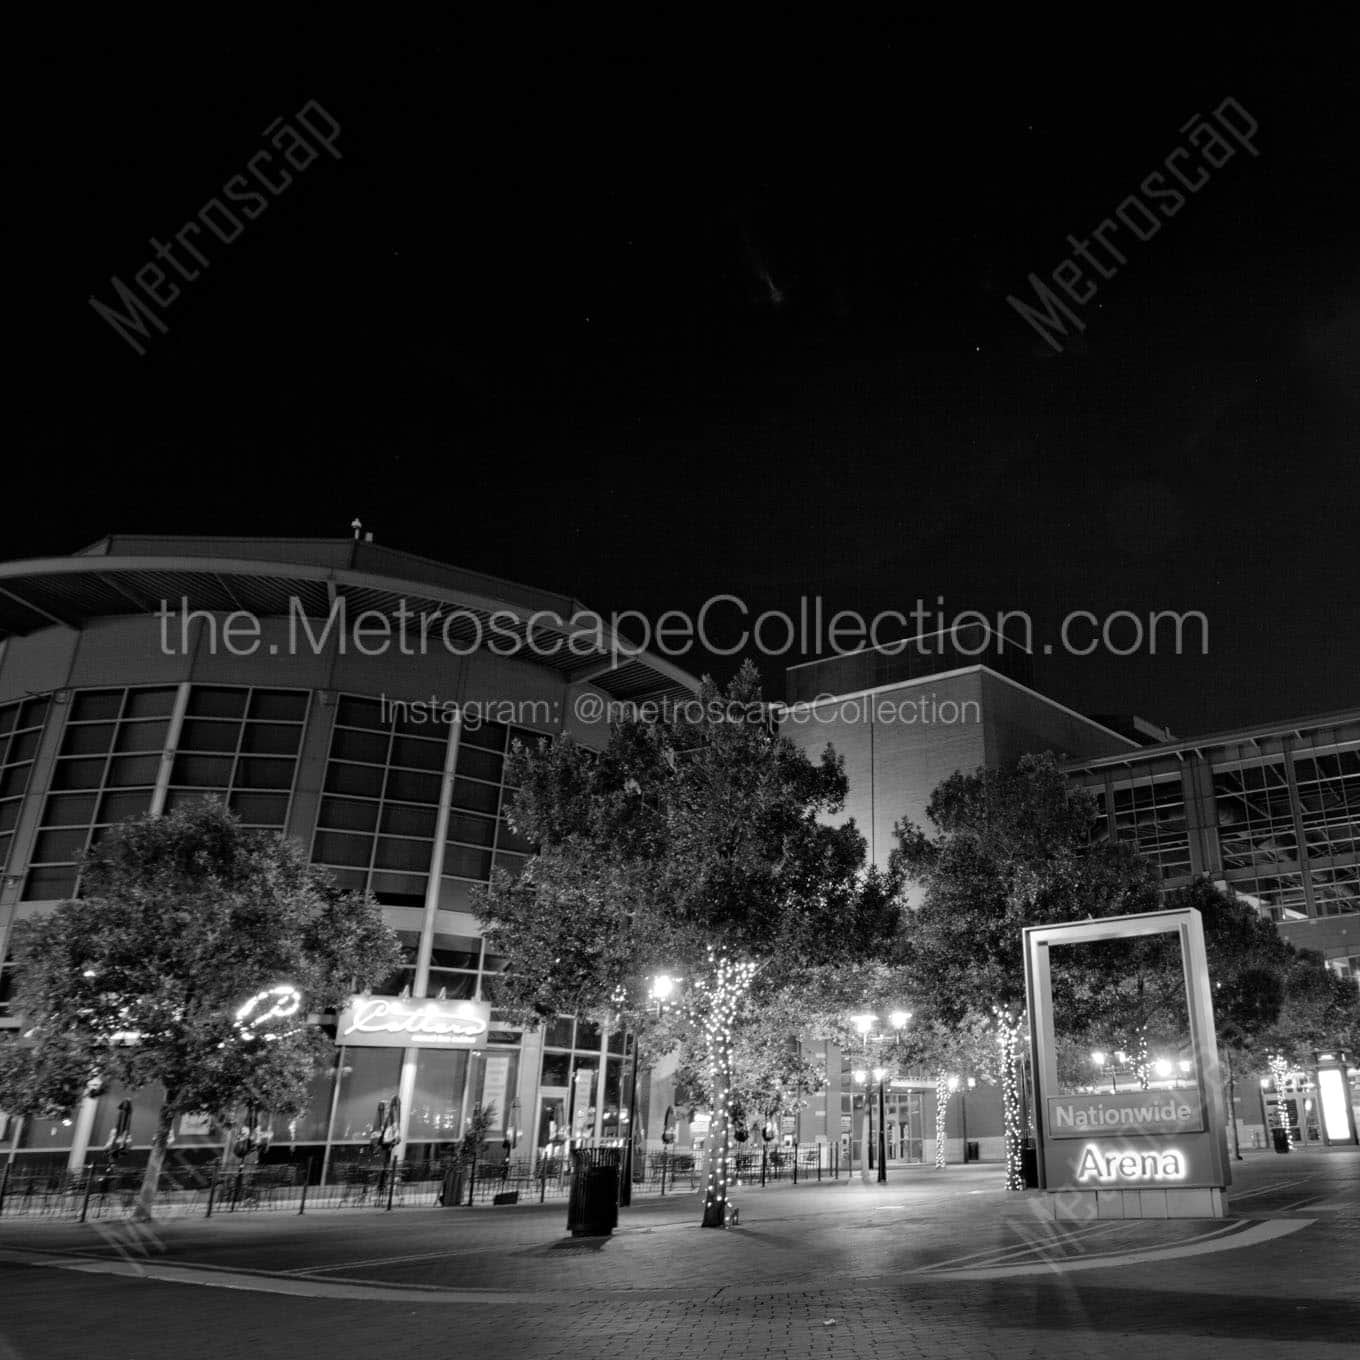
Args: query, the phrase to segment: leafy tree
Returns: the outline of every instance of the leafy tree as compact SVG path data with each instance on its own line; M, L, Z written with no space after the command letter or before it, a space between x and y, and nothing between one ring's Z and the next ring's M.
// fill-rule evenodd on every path
M1052 756L1025 756L1014 768L953 774L936 788L926 809L933 835L906 820L898 825L893 870L923 890L907 926L905 959L914 997L945 1027L976 1023L977 1016L993 1015L1002 1052L1008 1189L1024 1188L1020 1172L1021 1122L1014 1060L1022 1035L1025 992L1021 931L1026 926L1153 910L1157 907L1157 886L1150 867L1125 844L1091 838L1095 818L1093 800L1064 777ZM1055 1004L1066 1014L1078 1014L1075 997L1060 995L1055 985Z
M1003 1053L993 1016L972 1012L955 1021L947 1021L938 1016L917 1016L900 1038L895 1056L904 1065L935 1072L936 1083L935 1166L945 1167L946 1126L951 1077L965 1082L970 1075L990 1084L1003 1076Z
M744 1038L764 1009L777 1010L824 969L884 954L897 926L896 894L881 874L863 872L864 840L852 823L833 827L826 819L842 808L847 785L840 761L829 750L816 762L774 730L761 695L758 673L748 663L725 690L706 678L698 698L665 722L625 721L613 727L607 747L596 756L567 741L512 755L510 778L519 788L508 815L514 829L540 848L517 880L498 874L479 908L489 945L510 960L503 1001L531 1019L572 1012L607 1019L623 1011L637 1021L646 1013L646 978L659 971L682 975L685 987L667 1022L671 1038L688 1042L691 1068L704 1070L714 1115L703 1226L723 1226L735 1115L740 1102L765 1100L790 1069L768 1042ZM744 1094L735 1068L741 1044L764 1055L751 1061Z
M21 1040L0 1048L0 1102L24 1114L66 1112L87 1094L115 1081L134 1089L159 1084L165 1091L136 1212L148 1218L174 1120L183 1113L206 1111L223 1120L244 1101L292 1115L305 1103L308 1079L330 1041L306 1016L335 1007L350 990L383 978L399 964L399 949L372 898L338 891L324 874L311 868L301 845L273 834L247 831L219 803L201 802L158 818L133 819L111 828L81 867L82 896L16 928L15 947L20 967L16 1004L26 1027ZM250 1015L237 1019L242 1003L282 983L301 992L302 1007L284 997L265 998Z

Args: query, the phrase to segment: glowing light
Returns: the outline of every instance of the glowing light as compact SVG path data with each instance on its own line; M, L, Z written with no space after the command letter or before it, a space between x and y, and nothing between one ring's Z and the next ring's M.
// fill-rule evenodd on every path
M300 990L292 984L283 983L267 988L257 993L239 1007L234 1017L237 1027L243 1030L250 1030L268 1020L276 1018L285 1019L295 1016L300 1011L302 996Z
M867 1071L862 1068L858 1068L853 1071L852 1076L855 1083L862 1085L866 1083L868 1076Z
M1091 1053L1091 1057L1094 1064L1099 1067L1103 1067L1106 1060L1106 1054L1102 1051L1097 1050Z
M945 1073L941 1070L937 1073L936 1090L936 1115L935 1166L943 1169L946 1165L945 1151L947 1110L950 1087Z
M876 1015L864 1013L851 1017L852 1023L859 1034L863 1037L868 1035L877 1019Z
M895 1030L900 1030L908 1023L912 1016L912 1011L896 1010L889 1015L890 1023Z
M1024 1020L1023 1014L1017 1016L1008 1009L996 1007L994 1011L998 1029L998 1038L1002 1051L1003 1124L1006 1164L1006 1187L1008 1191L1019 1191L1025 1188L1022 1157L1023 1135L1021 1116L1019 1083L1017 1072L1016 1050Z
M1154 1065L1154 1069L1159 1077L1166 1078L1171 1074L1172 1068L1171 1062L1165 1059L1157 1059Z
M876 1083L881 1083L887 1075L887 1068L880 1066L873 1068L873 1076Z
M1350 1142L1350 1127L1348 1118L1349 1098L1346 1083L1339 1068L1319 1068L1318 1081L1324 1135L1329 1141Z
M664 1003L673 995L682 979L665 973L654 976L652 982L650 995L652 999Z
M1187 1172L1186 1159L1179 1150L1166 1148L1150 1151L1122 1149L1107 1151L1094 1144L1088 1144L1082 1149L1075 1179L1082 1184L1093 1179L1102 1184L1111 1184L1121 1181L1177 1181L1185 1179Z

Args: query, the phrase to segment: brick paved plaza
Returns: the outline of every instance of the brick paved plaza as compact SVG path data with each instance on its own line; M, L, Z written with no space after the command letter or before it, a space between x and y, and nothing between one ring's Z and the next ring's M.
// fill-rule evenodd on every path
M1360 1151L1332 1149L1277 1156L1259 1151L1240 1164L1228 1221L1110 1222L1072 1226L1044 1221L1029 1198L1002 1193L996 1166L901 1170L887 1186L848 1182L742 1189L740 1226L725 1233L699 1230L697 1195L648 1202L623 1211L619 1232L609 1239L571 1239L562 1207L242 1214L162 1222L143 1230L114 1219L88 1225L7 1221L0 1225L0 1358L42 1360L97 1351L144 1360L167 1357L408 1354L555 1357L717 1355L940 1356L1353 1355L1360 1332Z

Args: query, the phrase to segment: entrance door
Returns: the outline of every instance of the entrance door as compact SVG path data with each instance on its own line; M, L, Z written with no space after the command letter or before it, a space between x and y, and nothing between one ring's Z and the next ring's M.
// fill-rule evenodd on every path
M886 1127L889 1159L909 1163L923 1162L924 1093L919 1091L893 1092L888 1097Z

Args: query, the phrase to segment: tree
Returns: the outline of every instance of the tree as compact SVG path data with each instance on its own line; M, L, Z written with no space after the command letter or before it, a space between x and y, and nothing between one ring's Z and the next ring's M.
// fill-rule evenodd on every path
M841 763L829 749L815 762L774 729L754 666L747 663L724 691L706 677L696 700L678 707L668 722L619 722L598 756L569 741L513 752L509 777L519 788L507 815L515 830L539 848L517 880L499 873L478 909L489 945L510 960L504 1002L531 1019L572 1012L605 1019L622 1012L643 1021L646 977L659 971L682 974L685 989L669 1020L671 1039L685 1040L714 1109L703 1226L724 1225L734 1123L742 1095L734 1060L753 1018L828 968L885 953L897 927L896 894L881 874L864 872L864 840L852 823L833 827L826 819L842 808L847 786ZM743 1097L768 1096L776 1061Z
M936 1016L916 1016L912 1025L900 1038L896 1057L907 1065L936 1072L935 1164L938 1169L946 1166L947 1109L951 1092L950 1078L966 1081L970 1075L991 1083L1003 1076L1003 1055L992 1016L973 1012L951 1022Z
M1125 844L1092 838L1094 807L1090 797L1067 781L1052 756L1025 756L1015 767L953 774L936 788L926 809L933 835L907 821L898 824L893 869L923 891L905 929L905 961L915 997L945 1026L960 1027L972 1017L993 1015L1001 1048L1008 1188L1023 1189L1020 1154L1022 1133L1015 1061L1022 1034L1025 994L1021 931L1028 926L1157 909L1157 886L1150 867ZM1055 990L1055 1008L1065 1001Z
M300 1110L315 1063L331 1042L306 1015L335 1008L351 990L382 979L400 963L398 946L371 897L339 892L324 874L311 868L301 845L273 834L248 831L218 803L201 801L165 816L133 819L112 827L81 867L82 896L16 928L15 950L20 966L16 1003L25 1025L23 1039L0 1050L0 1101L23 1114L67 1111L86 1095L114 1081L135 1089L160 1084L164 1093L136 1213L148 1218L175 1117L204 1110L223 1120L244 1101L288 1115Z

